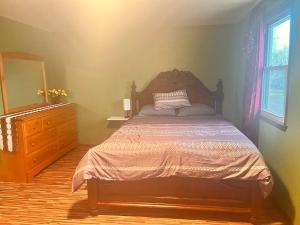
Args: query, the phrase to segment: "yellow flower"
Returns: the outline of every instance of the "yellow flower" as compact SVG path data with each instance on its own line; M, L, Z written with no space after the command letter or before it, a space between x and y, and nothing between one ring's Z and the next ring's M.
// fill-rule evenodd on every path
M67 94L65 90L63 89L58 89L52 88L54 89L48 89L48 95L51 97L63 96L67 96Z
M38 94L36 95L44 95L44 90L40 89L38 89L36 93Z

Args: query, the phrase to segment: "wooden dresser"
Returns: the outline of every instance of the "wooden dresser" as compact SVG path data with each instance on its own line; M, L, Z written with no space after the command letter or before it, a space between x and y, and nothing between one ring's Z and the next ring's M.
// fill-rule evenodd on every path
M69 151L77 147L78 143L77 138L76 115L75 104L66 104L66 105L28 114L18 117L15 121L16 142L14 152L0 151L0 181L30 182L34 176L38 174L42 170Z

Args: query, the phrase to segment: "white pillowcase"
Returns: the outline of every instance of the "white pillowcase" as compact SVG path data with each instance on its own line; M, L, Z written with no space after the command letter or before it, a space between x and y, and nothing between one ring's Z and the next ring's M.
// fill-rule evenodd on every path
M207 105L198 103L194 103L189 107L180 108L178 111L177 116L190 116L207 115L214 115L216 114L214 109L211 107Z
M144 106L143 106L138 114L138 116L176 116L176 112L175 109L165 109L157 110L152 106L154 105L146 105Z

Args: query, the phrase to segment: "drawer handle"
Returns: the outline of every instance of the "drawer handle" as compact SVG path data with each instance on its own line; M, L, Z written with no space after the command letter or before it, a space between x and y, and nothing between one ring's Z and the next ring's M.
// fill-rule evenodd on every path
M31 143L31 146L34 147L35 147L35 143Z
M33 161L35 164L37 162L37 158L34 158Z

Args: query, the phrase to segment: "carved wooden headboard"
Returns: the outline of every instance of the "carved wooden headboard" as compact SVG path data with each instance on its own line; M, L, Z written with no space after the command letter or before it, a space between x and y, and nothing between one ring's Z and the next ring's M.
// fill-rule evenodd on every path
M152 93L160 93L169 92L181 89L186 89L189 98L191 103L199 103L206 104L211 106L215 109L218 114L222 114L222 103L224 98L222 81L220 79L217 84L217 89L214 91L209 90L204 84L189 71L180 71L176 69L171 71L163 72L159 73L157 77L152 80L149 84L143 91L137 93L135 82L133 82L131 91L132 109L132 115L136 115L142 106L154 103Z

